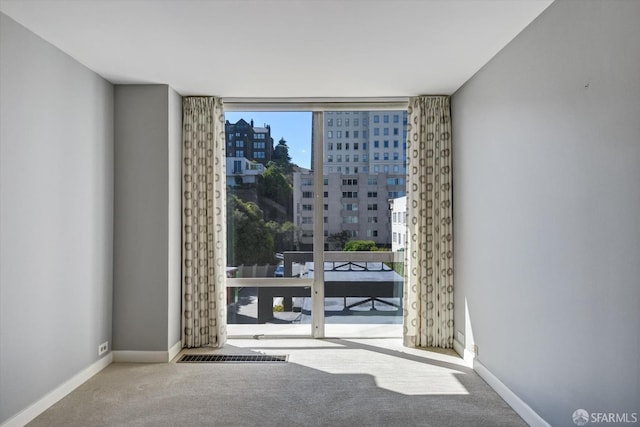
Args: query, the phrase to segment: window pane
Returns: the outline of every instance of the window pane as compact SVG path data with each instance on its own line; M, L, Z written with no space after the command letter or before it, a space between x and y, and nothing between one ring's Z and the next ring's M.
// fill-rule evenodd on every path
M325 229L325 249L331 251L344 251L357 247L361 251L354 252L352 257L343 258L339 261L332 261L330 253L325 255L325 323L329 335L332 326L351 324L385 324L400 328L402 321L401 299L402 295L402 252L398 247L401 238L399 230L395 230L395 241L393 236L389 195L398 196L404 193L405 157L399 143L380 139L375 136L391 133L387 127L380 129L382 123L396 122L399 129L400 118L406 117L406 111L352 111L350 125L344 120L342 130L351 134L351 146L361 153L336 164L334 155L332 166L341 166L344 172L347 167L358 168L359 174L346 174L327 167L328 153L324 153L325 166L323 172L329 185L324 202L327 207ZM326 130L330 120L337 120L339 112L325 112L324 125Z
M313 177L310 172L311 151L311 113L285 113L229 112L226 116L225 129L228 147L231 141L243 149L227 150L227 240L228 277L241 279L270 278L306 278L312 265L310 257L298 256L302 251L312 251L314 201ZM310 335L310 325L301 323L303 298L310 295L307 287L270 286L267 280L253 282L256 286L234 286L234 280L228 280L228 314L229 334L288 333L292 330L294 335ZM294 187L294 175L297 171L299 178ZM304 327L296 330L296 324ZM288 332L281 330L286 325Z

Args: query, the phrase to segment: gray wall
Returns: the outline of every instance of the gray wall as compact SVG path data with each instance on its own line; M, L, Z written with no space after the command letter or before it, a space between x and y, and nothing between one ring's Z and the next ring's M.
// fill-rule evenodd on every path
M640 363L640 99L640 1L566 1L558 0L453 96L455 246L456 250L456 329L465 334L467 347L476 341L479 361L552 425L572 425L571 414L580 407L590 412L640 412Z
M182 97L173 90L169 88L168 123L169 128L168 135L168 148L169 152L168 167L168 194L169 200L168 213L168 249L169 253L168 272L168 346L171 347L181 340L181 309L182 305L181 276L182 255L181 251L182 243L182 218L181 201L182 193L181 189L182 175Z
M179 206L180 186L179 158L181 113L179 97L167 85L115 85L115 199L114 222L114 291L113 332L114 350L165 351L179 340L180 310L180 210Z
M5 421L98 360L97 350L100 343L111 340L112 308L113 138L113 86L6 16L0 14L0 359L0 422Z

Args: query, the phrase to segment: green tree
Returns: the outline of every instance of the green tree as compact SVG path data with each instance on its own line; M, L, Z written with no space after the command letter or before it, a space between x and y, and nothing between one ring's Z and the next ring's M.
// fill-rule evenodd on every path
M229 264L234 265L248 264L246 265L271 263L275 262L274 255L274 235L263 219L263 212L254 202L246 202L232 194L227 205L227 223L229 240L228 251Z
M281 167L274 163L271 163L258 178L258 194L261 196L266 197L278 203L283 206L289 206L292 202L292 186L286 177L284 172Z
M347 242L344 247L344 251L380 251L381 249L377 247L374 241L368 240L352 240Z
M295 250L294 242L295 223L288 221L282 224L280 224L274 221L271 221L266 224L274 238L275 252L282 252Z
M276 146L273 151L272 157L272 161L282 169L285 174L289 174L292 172L293 168L289 154L289 149L285 139L281 138Z

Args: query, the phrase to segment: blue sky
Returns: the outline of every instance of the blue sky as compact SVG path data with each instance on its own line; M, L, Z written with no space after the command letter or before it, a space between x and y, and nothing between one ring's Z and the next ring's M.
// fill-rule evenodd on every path
M312 112L225 112L225 119L232 123L236 123L238 120L243 119L248 122L253 118L255 127L261 127L267 124L271 126L271 135L274 141L274 147L282 137L285 139L289 148L289 154L292 159L292 162L302 167L309 168L311 159Z

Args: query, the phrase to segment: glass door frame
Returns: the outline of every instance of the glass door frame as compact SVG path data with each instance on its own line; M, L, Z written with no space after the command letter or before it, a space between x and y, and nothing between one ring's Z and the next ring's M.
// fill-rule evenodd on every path
M226 287L238 287L242 286L259 287L311 287L311 338L325 338L325 301L324 266L325 259L324 236L324 111L346 111L407 110L408 104L408 98L387 98L365 99L338 98L330 99L318 98L302 100L278 99L264 99L224 98L224 111L249 111L290 112L295 111L312 113L313 183L313 253L314 275L313 279L297 278L226 278Z

